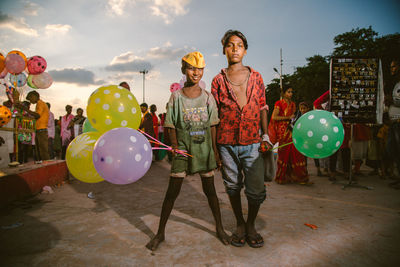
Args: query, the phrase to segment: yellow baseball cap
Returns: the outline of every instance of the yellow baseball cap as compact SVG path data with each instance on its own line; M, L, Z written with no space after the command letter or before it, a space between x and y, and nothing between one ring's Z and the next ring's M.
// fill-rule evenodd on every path
M194 67L199 68L204 68L205 66L205 61L203 55L199 52L195 51L197 52L192 52L186 55L181 59Z

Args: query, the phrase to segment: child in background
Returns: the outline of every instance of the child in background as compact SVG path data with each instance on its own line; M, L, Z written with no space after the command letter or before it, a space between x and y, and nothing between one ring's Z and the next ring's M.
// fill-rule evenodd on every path
M393 162L389 154L388 153L386 148L387 144L388 133L390 125L390 122L389 115L386 111L383 115L383 124L378 131L377 135L378 141L378 157L380 169L380 175L381 179L384 179L393 177Z
M295 123L302 115L303 115L309 111L310 111L310 107L307 102L302 101L304 102L299 103L299 110L293 123L293 127ZM319 163L318 159L314 159L315 165L316 165L318 174L320 174L321 173L319 165ZM305 165L307 169L307 163L308 159L309 158L305 157Z
M217 106L212 95L200 87L199 83L203 75L205 64L203 56L200 52L192 52L183 57L181 70L186 76L185 86L180 90L173 92L167 106L167 113L164 127L169 128L170 138L173 149L185 150L194 157L188 157L175 153L172 162L169 184L163 203L158 231L156 235L146 246L149 250L156 250L159 244L165 240L165 227L169 216L173 208L174 203L180 191L183 181L187 174L192 174L199 173L202 181L203 190L208 200L216 225L216 233L218 238L226 245L230 243L230 239L223 229L219 204L214 185L214 169L217 167L215 155L216 147L216 126L219 122Z
M26 163L28 162L29 152L32 147L32 133L27 133L23 132L25 133L19 133L18 136L18 160L20 164ZM23 105L27 107L29 109L31 105L29 101L23 101L22 104ZM21 115L25 117L29 117L33 119L26 111L22 111ZM22 128L22 118L20 123L17 123L19 128Z

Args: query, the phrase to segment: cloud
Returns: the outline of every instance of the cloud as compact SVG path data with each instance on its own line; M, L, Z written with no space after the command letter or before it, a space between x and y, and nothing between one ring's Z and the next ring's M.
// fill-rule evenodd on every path
M82 99L78 98L75 98L71 100L71 104L74 105L81 105L83 103Z
M153 70L153 71L148 73L148 74L145 75L145 79L148 80L156 80L160 78L161 74L161 72L159 71Z
M97 85L101 85L105 83L105 81L101 80L99 80L95 81L95 76L93 72L91 71L80 68L73 69L71 68L64 68L66 69L58 70L53 70L49 71L49 73L52 77L54 81L68 83L77 84L78 86Z
M49 24L45 27L47 35L48 34L55 33L66 34L72 27L70 25L64 24L65 25L59 24Z
M149 70L153 69L152 68L152 64L150 62L143 60L137 60L133 61L125 63L119 63L111 65L106 66L105 68L107 71L111 71L130 72L137 72L144 69Z
M110 82L111 83L119 84L122 81L129 81L133 79L133 75L138 75L141 73L135 72L125 72L123 73L113 73L113 74L108 76L107 78Z
M129 9L129 5L133 5L137 2L142 2L149 6L152 15L162 18L166 24L171 24L173 20L176 16L181 16L185 15L189 11L185 8L190 2L192 0L108 0L107 5L107 13L112 16L121 16L125 14Z
M30 16L38 16L38 11L40 7L38 4L32 2L26 1L24 6L24 10L23 11L25 15Z
M129 51L125 53L124 53L113 58L111 62L110 61L110 65L121 63L127 63L136 60L140 59L139 57L134 55L133 52Z
M111 15L115 15L120 16L124 14L124 10L126 9L126 5L130 3L134 3L136 1L134 0L108 0L107 8L108 10L108 14Z
M178 16L182 16L186 14L188 10L184 8L190 3L190 0L154 0L154 3L150 6L153 15L158 16L162 18L166 24L168 24L172 23L174 17Z
M0 11L0 27L7 28L14 31L25 35L32 36L38 36L38 34L36 30L32 28L25 22L24 18L17 19L9 16L5 14Z
M124 72L137 72L144 69L149 70L153 68L152 64L148 61L144 59L134 55L133 53L129 51L118 56L114 57L109 65L105 67L105 70L109 71Z
M150 48L150 49L147 53L147 57L157 59L166 59L173 60L181 58L183 56L188 53L191 49L185 46L184 48L174 48L170 46L166 46L164 47L158 47Z

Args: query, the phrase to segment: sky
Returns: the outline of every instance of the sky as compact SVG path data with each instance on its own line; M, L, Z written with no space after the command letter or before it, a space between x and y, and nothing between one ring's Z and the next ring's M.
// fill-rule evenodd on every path
M206 66L203 78L208 90L214 76L227 66L226 58L222 53L221 38L228 29L240 30L247 38L249 46L243 63L260 72L266 84L280 76L272 70L280 67L280 48L283 53L283 74L293 73L296 67L306 65L306 58L318 54L324 56L329 55L334 49L333 37L353 29L372 27L380 36L400 32L400 5L398 1L345 0L211 0L25 0L0 0L0 52L5 54L14 49L22 51L27 57L39 55L47 59L47 70L55 80L50 88L38 90L43 100L52 104L51 110L57 117L65 114L65 104L73 105L73 115L80 106L85 112L89 95L100 86L127 81L139 103L143 103L143 75L139 71L148 70L145 79L145 103L157 105L159 112L163 112L170 95L170 84L181 80L180 64L182 56L192 51L200 51L205 56ZM32 89L26 86L18 89L25 95ZM0 101L6 100L5 92L0 92Z

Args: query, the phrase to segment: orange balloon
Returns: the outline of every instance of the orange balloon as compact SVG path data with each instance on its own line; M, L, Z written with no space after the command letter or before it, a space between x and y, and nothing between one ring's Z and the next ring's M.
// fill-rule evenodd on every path
M27 63L27 59L25 55L25 54L20 51L16 50L14 50L10 51L7 55L13 54L17 54L19 55L24 59L25 63Z
M5 58L3 54L1 52L0 55L0 73L4 70L5 66Z
M1 127L8 123L11 119L12 114L9 108L5 107L7 106L0 105L0 127Z

